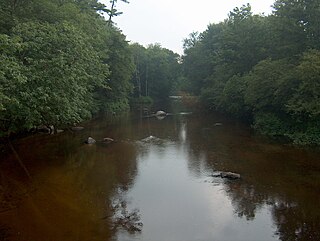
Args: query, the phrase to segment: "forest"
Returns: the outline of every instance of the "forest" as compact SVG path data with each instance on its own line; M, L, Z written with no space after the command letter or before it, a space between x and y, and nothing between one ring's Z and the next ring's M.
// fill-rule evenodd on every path
M250 5L245 5L230 12L226 20L217 24L210 24L203 33L192 33L184 41L183 72L186 83L185 88L195 94L200 95L201 101L209 111L221 111L251 123L257 132L299 144L320 145L320 2L316 0L276 0L273 6L273 14L266 16L253 14Z
M208 112L220 111L246 121L258 132L278 138L283 138L297 144L320 145L320 4L318 0L278 0L274 2L272 15L253 14L249 4L234 8L223 22L210 24L203 33L192 32L184 41L184 55L180 56L156 43L145 47L137 43L129 43L124 35L114 22L118 14L116 0L111 0L109 7L96 0L1 0L0 8L0 136L8 136L14 133L24 132L41 125L63 128L89 119L102 113L114 113L127 110L132 100L164 99L177 90L181 90L199 97L201 103Z
M129 45L125 35L115 25L112 19L121 13L116 8L116 0L110 1L110 6L106 6L96 0L3 0L0 4L0 110L0 136L7 136L13 133L23 132L42 125L48 126L63 127L81 122L101 113L114 113L129 109L129 100L133 97L150 96L154 98L163 98L163 93L169 93L181 68L177 61L179 56L171 51L163 48L159 44L150 45L147 49L137 44Z

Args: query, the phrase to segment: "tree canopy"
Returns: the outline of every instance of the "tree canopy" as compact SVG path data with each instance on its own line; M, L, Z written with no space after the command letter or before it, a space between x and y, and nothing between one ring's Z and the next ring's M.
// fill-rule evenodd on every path
M6 135L12 132L23 131L39 125L53 125L60 126L73 124L84 120L99 112L107 112L127 108L129 95L132 90L131 78L134 68L129 45L121 31L106 21L102 15L108 9L96 0L68 0L64 1L52 0L15 1L11 0L5 0L0 2L0 14L6 18L1 18L0 25L0 101L0 120L1 134Z

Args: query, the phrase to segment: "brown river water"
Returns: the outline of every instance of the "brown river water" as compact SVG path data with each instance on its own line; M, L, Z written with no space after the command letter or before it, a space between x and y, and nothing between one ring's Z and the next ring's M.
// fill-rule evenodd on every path
M141 110L119 117L96 120L86 124L84 130L76 132L66 131L56 135L39 134L23 138L12 142L16 154L9 150L0 154L0 240L43 241L129 241L133 240L146 241L259 241L286 240L320 240L320 150L295 147L287 144L276 143L254 134L248 126L217 114L209 114L192 113L180 103L174 102L168 109L173 114L161 120L154 117L144 118ZM216 176L221 171L230 171L242 174L240 180L227 180ZM89 135L97 140L96 144L88 145L83 142ZM115 138L115 143L107 144L100 142L105 137Z

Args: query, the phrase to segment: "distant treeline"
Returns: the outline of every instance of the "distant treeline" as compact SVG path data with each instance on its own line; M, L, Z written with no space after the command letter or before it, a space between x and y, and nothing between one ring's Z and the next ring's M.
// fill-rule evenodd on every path
M210 24L204 33L192 33L184 42L183 68L186 84L186 89L200 95L202 101L208 109L222 111L250 121L256 130L262 133L278 137L285 137L296 143L303 144L320 144L320 0L277 0L273 6L274 11L270 16L254 15L249 4L233 10L225 21L217 24Z
M143 96L148 96L155 100L160 100L166 98L174 91L179 89L182 81L182 67L180 61L180 56L170 50L163 48L158 44L151 44L146 48L136 43L130 46L133 55L135 66L135 71L132 78L132 82L134 85L134 91L133 95L135 98Z
M168 81L172 81L174 77L167 69L173 70L178 64L178 55L157 45L152 45L147 49L138 45L129 45L125 37L111 20L120 13L115 8L116 0L110 2L110 9L96 0L1 0L0 6L0 136L7 136L11 133L24 132L41 125L61 127L78 123L102 112L112 113L129 108L129 99L134 96L148 95L159 97L158 90L162 91L162 95L169 95Z

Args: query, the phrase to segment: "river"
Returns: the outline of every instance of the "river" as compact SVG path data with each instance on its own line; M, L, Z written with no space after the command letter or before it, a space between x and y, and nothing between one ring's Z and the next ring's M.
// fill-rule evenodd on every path
M320 240L320 150L295 147L289 144L277 143L256 135L246 125L218 114L204 114L193 112L176 100L167 108L172 114L161 120L154 117L145 118L142 111L111 118L95 120L85 124L85 130L74 132L68 131L55 135L37 134L11 142L16 152L9 151L1 153L0 192L0 240L43 241L125 241L129 240L150 241L232 241L311 240ZM230 171L241 174L241 180L231 180L223 179L216 174L222 171ZM96 144L88 145L83 142L89 135L97 140ZM107 144L99 141L106 137L114 138L115 142Z

